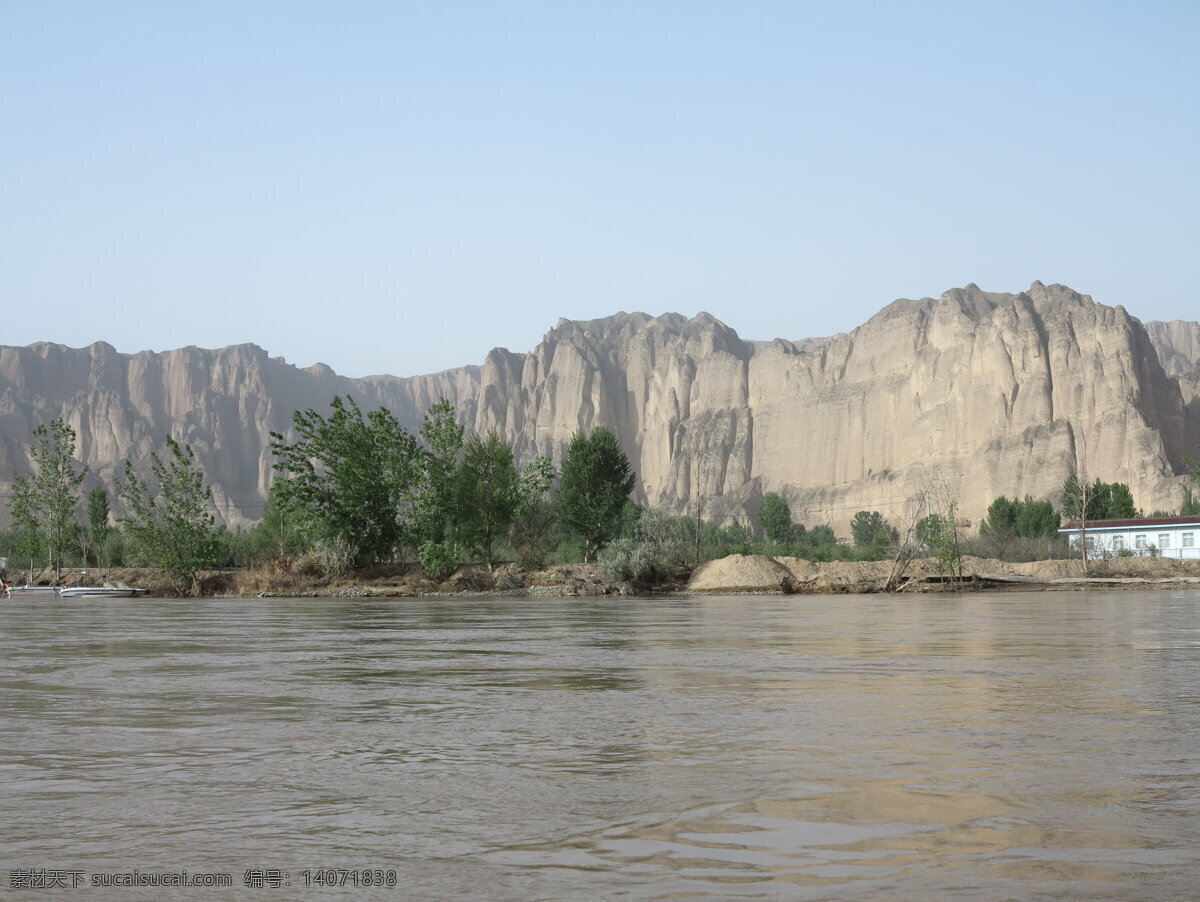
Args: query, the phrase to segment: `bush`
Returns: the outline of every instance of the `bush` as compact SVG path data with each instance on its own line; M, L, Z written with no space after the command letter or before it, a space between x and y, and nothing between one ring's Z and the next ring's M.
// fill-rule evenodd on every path
M314 551L318 565L322 573L328 576L342 576L350 570L356 560L356 550L351 542L340 536L333 536L318 540L315 546Z
M418 557L423 571L432 579L438 582L442 582L452 574L458 568L462 561L462 555L460 547L454 542L442 542L428 541L421 544L418 550Z
M1007 534L992 533L965 540L965 553L979 557L1014 562L1027 562L1051 559L1065 559L1072 556L1067 547L1065 538L1061 535L1039 538L1024 538Z
M686 536L679 520L653 510L643 510L637 520L633 537L620 538L612 542L599 556L599 571L602 577L611 582L630 582L648 585L660 582L671 574L672 569L686 560L688 546Z

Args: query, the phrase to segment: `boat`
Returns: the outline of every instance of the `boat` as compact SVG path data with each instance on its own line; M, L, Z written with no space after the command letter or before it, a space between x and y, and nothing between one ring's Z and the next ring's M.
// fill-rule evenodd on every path
M52 586L34 586L30 585L18 586L8 586L6 594L10 597L54 597L57 593L58 587Z
M123 584L116 585L106 584L102 586L66 586L57 588L56 593L59 598L118 598L142 596L147 594L149 590L142 588L136 588Z

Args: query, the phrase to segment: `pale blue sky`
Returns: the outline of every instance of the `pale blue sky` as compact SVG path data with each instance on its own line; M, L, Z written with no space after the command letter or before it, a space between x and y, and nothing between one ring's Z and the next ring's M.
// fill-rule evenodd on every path
M0 0L0 343L109 341L123 351L255 342L301 366L321 361L348 375L421 373L480 361L493 345L529 351L560 316L584 320L623 310L711 312L749 339L798 338L849 330L896 297L933 295L971 281L990 291L1021 291L1035 279L1062 282L1146 319L1198 318L1197 210L1200 199L1200 2L1074 2L304 3L102 3Z

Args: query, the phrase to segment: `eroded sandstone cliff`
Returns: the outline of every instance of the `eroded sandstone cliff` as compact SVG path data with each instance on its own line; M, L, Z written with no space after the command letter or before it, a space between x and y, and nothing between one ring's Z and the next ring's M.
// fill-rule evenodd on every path
M1167 322L1151 321L1145 324L1146 330L1164 368L1168 375L1178 376L1200 367L1200 323L1176 320Z
M454 402L464 423L476 430L498 429L524 461L543 453L558 459L573 431L601 424L614 428L640 475L639 501L720 518L751 518L764 491L783 492L801 522L832 524L841 534L855 510L878 509L895 522L912 515L928 487L942 483L974 522L996 494L1055 498L1070 469L1085 458L1087 471L1106 480L1128 482L1144 509L1176 507L1181 495L1177 464L1200 440L1196 395L1165 373L1146 328L1122 308L1103 306L1063 286L1037 283L1019 294L988 293L972 285L932 298L896 301L853 332L822 339L747 341L712 316L622 314L587 322L560 321L529 354L494 349L482 364L414 378L347 379L322 366L298 369L252 345L123 355L102 342L80 350L50 344L0 348L0 479L25 469L30 432L39 423L61 415L79 432L81 457L102 480L111 481L126 456L142 464L167 432L192 445L212 482L223 520L238 525L257 519L270 477L269 431L285 431L295 408L323 408L334 394L352 394L363 409L384 405L415 430L426 407L444 397Z

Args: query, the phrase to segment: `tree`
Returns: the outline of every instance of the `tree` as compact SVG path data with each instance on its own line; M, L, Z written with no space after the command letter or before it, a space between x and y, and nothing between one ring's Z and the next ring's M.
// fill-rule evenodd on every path
M980 525L980 541L975 545L976 554L1007 559L1016 559L1030 554L1033 547L1027 540L1045 539L1054 536L1060 524L1060 516L1048 501L1035 501L1029 494L1023 500L1009 499L1003 496L997 497L988 508L987 513Z
M294 520L295 516L288 506L284 490L285 480L277 480L271 484L264 507L262 520L254 527L259 544L271 558L279 559L298 552L301 548Z
M1062 507L1063 515L1079 525L1079 549L1083 574L1088 575L1088 546L1086 529L1087 521L1092 518L1090 510L1093 505L1092 488L1087 482L1086 474L1082 479L1077 471L1072 470L1064 483Z
M87 495L88 539L95 562L99 564L102 557L107 558L107 546L111 530L110 519L110 506L107 492L102 486L94 486Z
M1100 514L1107 509L1107 499L1097 492L1097 487L1104 485L1097 479L1094 484L1072 472L1064 483L1063 512L1070 511L1070 516L1076 519L1082 517L1087 520L1100 519Z
M1138 516L1129 485L1122 483L1106 483L1097 478L1090 486L1080 480L1076 473L1072 471L1064 484L1063 513L1070 519L1079 519L1082 496L1086 498L1084 512L1086 520L1125 519Z
M350 559L347 564L368 564L390 559L399 545L414 538L406 518L413 512L423 475L424 458L416 438L406 431L389 411L380 408L364 416L351 397L334 396L328 418L309 409L292 414L296 438L293 442L273 431L271 447L276 457L274 468L282 477L277 502L295 516L315 546L325 546Z
M980 535L994 534L1005 535L1014 535L1018 533L1017 522L1020 510L1020 502L1009 499L1003 495L996 498L989 506L984 519L980 525Z
M785 546L791 543L793 538L794 528L789 505L778 493L770 492L763 496L759 509L759 522L763 529L769 542L777 546Z
M211 566L217 551L217 541L210 510L212 497L190 446L182 446L168 435L166 439L167 455L165 461L156 454L151 453L151 475L156 491L137 477L132 462L127 460L124 468L125 480L117 484L117 491L128 507L130 515L122 520L141 553L152 565L166 572L180 594L199 594L199 571Z
M413 524L414 540L423 571L439 581L447 577L462 563L464 544L469 540L459 488L461 477L459 459L464 443L464 427L455 421L453 405L443 398L426 412L421 432L425 445L421 458L421 479Z
M832 528L826 525L820 525L814 527L805 534L805 544L811 549L821 549L826 550L834 548L837 544L835 534Z
M304 548L297 527L299 516L290 510L282 495L286 480L278 478L271 484L263 509L262 519L246 533L229 534L229 554L235 566L244 567L258 566L273 561L285 561L291 556L299 553Z
M1111 483L1106 487L1108 491L1108 506L1105 519L1124 519L1137 517L1137 510L1135 506L1130 488L1127 484L1119 483Z
M1016 520L1016 530L1019 537L1032 539L1052 537L1056 534L1061 522L1060 517L1049 501L1034 501L1031 496L1027 496L1019 505Z
M951 585L961 584L963 576L963 552L957 524L957 501L949 500L943 512L930 514L925 519L926 543L930 549L936 568L940 575L949 578Z
M853 517L851 523L851 530L854 543L859 549L879 548L899 538L896 528L890 526L878 511L859 511Z
M546 564L551 533L556 521L555 505L543 498L537 498L519 509L511 527L511 540L519 565L531 569L540 569Z
M493 431L485 436L473 435L466 440L458 480L460 499L459 504L466 536L470 544L479 548L490 570L494 569L493 546L495 540L506 533L515 521L520 510L545 494L554 476L549 458L540 457L521 474L517 470L511 448Z
M15 525L27 534L30 550L41 540L46 543L57 578L61 573L63 552L74 539L78 528L76 509L80 499L80 487L88 470L86 466L76 472L76 432L61 419L55 419L48 425L39 425L34 431L35 444L32 449L33 474L28 478L14 474L10 509Z
M614 433L604 426L594 428L590 435L582 431L576 432L570 441L563 464L557 502L562 517L571 530L583 539L585 562L614 535L625 504L636 482L628 458L620 448Z
M924 546L931 546L940 527L937 514L931 514L922 518L915 523L914 530L914 536L917 543Z

